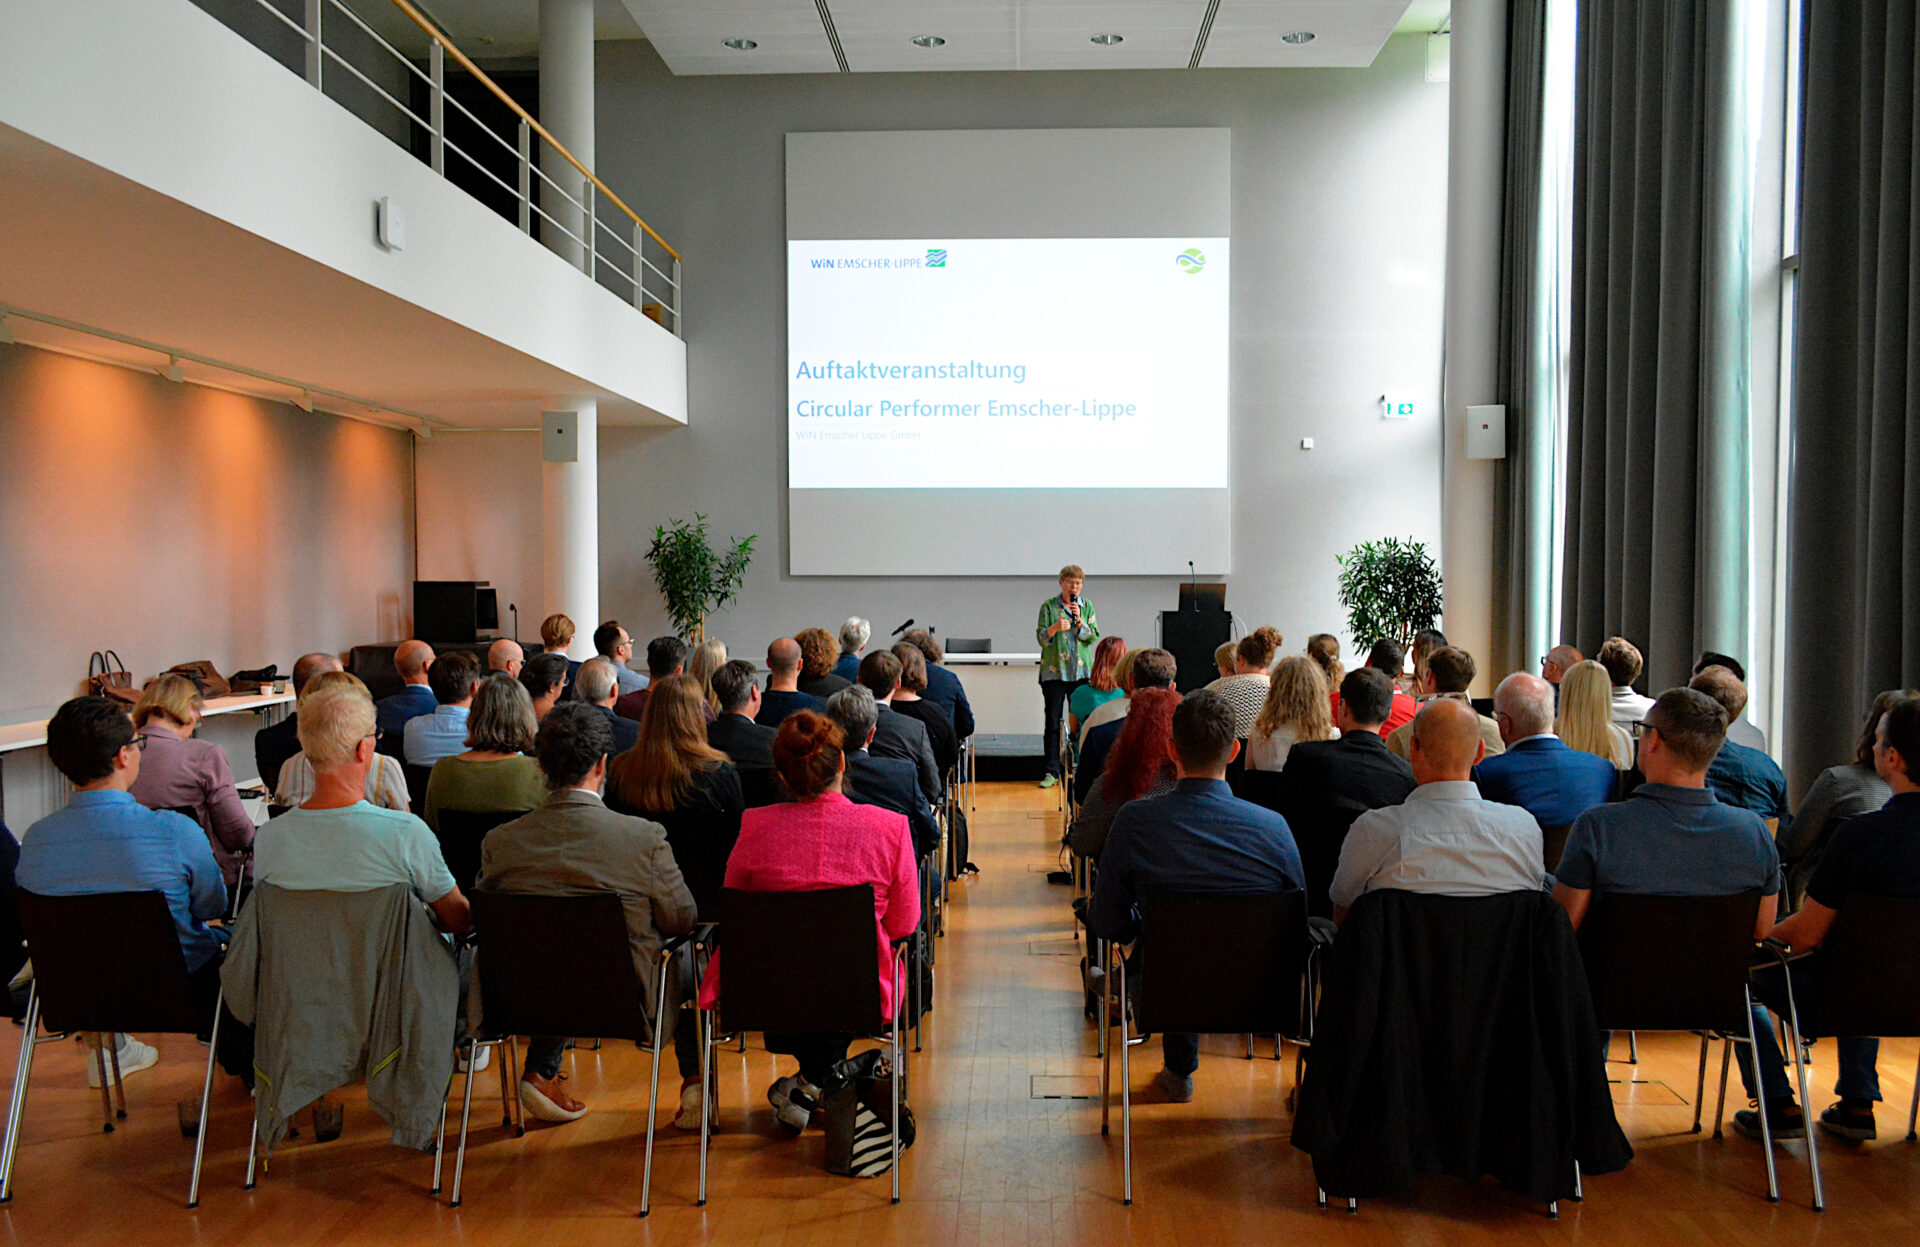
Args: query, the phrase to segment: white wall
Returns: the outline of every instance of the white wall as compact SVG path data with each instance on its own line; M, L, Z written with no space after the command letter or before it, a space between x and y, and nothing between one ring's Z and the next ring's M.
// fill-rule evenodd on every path
M419 579L490 580L498 595L503 636L513 633L509 603L519 605L520 637L537 641L539 624L552 611L543 603L541 443L537 432L443 434L416 442ZM597 621L575 621L583 636L589 636Z

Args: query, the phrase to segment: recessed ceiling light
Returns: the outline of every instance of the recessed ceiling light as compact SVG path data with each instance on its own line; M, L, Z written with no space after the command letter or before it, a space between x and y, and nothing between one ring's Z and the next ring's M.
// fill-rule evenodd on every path
M942 37L935 35L918 35L911 38L911 43L919 47L928 49L937 48L945 45L947 41Z
M1123 36L1116 33L1098 33L1090 36L1090 42L1102 46L1112 46L1123 42Z
M734 50L743 51L749 51L754 49L758 46L756 41L748 38L730 38L723 41L724 46Z
M1308 31L1293 31L1284 33L1280 37L1281 41L1288 44L1299 45L1309 43L1315 39L1315 33Z

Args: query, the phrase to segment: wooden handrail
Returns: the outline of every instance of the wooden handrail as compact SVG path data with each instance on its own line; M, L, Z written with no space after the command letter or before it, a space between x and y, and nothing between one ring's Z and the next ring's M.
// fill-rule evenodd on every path
M676 261L681 259L680 254L630 208L588 168L458 48L409 0L391 0L395 5L446 51L479 82L558 152Z

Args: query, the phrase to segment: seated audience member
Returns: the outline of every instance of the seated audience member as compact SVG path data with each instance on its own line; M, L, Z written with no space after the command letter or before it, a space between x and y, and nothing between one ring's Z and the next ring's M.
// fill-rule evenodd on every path
M1124 717L1130 704L1130 700L1109 704L1096 710L1081 747L1081 756L1074 778L1074 796L1077 801L1085 801L1102 771L1107 754L1117 742L1124 725ZM1157 688L1173 689L1178 665L1170 652L1158 648L1129 650L1130 667L1122 665L1130 695ZM1117 705L1122 706L1122 713L1104 723L1097 721L1100 715Z
M943 779L955 771L959 754L959 741L950 719L943 710L924 697L926 682L926 665L924 656L918 648L902 642L892 647L891 653L900 665L899 681L888 703L893 711L919 720L926 729L937 770Z
M1412 665L1412 675L1405 680L1403 687L1418 700L1423 696L1422 690L1427 680L1428 662L1434 652L1449 645L1444 633L1436 628L1426 628L1415 633L1409 655Z
M1314 660L1326 678L1330 692L1330 709L1338 709L1331 704L1336 703L1345 672L1340 656L1341 651L1338 638L1331 634L1321 633L1310 636L1305 651L1306 656Z
M1727 740L1766 753L1767 749L1765 734L1746 716L1741 716L1729 725ZM1698 676L1710 667L1719 666L1728 669L1743 685L1747 685L1747 672L1743 665L1731 656L1713 651L1704 651L1695 665L1692 674Z
M489 675L499 673L516 679L524 667L524 652L518 643L508 638L499 638L490 645L487 652L487 670Z
M1782 859L1788 909L1798 910L1802 905L1808 883L1838 828L1851 818L1883 808L1893 791L1876 770L1875 754L1879 725L1886 712L1902 700L1920 700L1920 690L1889 690L1879 694L1870 706L1852 763L1827 768L1815 779L1789 825L1782 828L1775 838Z
M776 767L794 800L745 812L738 841L726 867L725 887L752 892L810 891L870 884L874 894L876 965L883 1015L891 1019L905 1002L897 998L892 942L912 935L920 920L919 874L907 819L893 810L853 803L842 792L845 763L842 731L830 718L800 710L781 722L774 748ZM765 1034L768 1051L797 1057L800 1073L777 1078L767 1092L777 1118L791 1129L803 1130L832 1067L845 1058L852 1038L847 1034ZM709 964L699 997L702 1008L716 1008L722 991L723 949Z
M410 807L410 796L404 771L399 760L389 754L378 754L367 775L367 784L364 794L367 801L383 808L406 812ZM276 805L290 808L302 804L312 796L315 788L315 771L303 752L297 752L283 765L273 800ZM342 684L364 690L366 686L355 676L338 669L319 673L308 682L307 692Z
M562 697L567 683L569 661L564 654L543 653L526 662L520 674L520 682L529 695L536 722L543 721L547 714Z
M802 655L802 665L797 687L799 691L821 699L827 698L854 682L834 674L840 651L834 637L824 629L815 627L801 630L794 638L800 647Z
M1580 651L1571 645L1561 644L1553 647L1540 660L1541 669L1539 678L1555 688L1557 698L1557 690L1566 675L1577 664L1584 660Z
M718 712L711 686L712 677L729 659L724 643L716 639L707 639L692 649L688 659L686 673L698 680L702 693L702 704L706 721L712 722Z
M768 670L767 684L755 721L765 726L777 729L787 716L800 709L822 714L826 706L825 699L798 691L797 683L801 673L802 653L799 644L793 638L778 638L769 645L767 656Z
M1268 693L1248 735L1246 770L1280 772L1294 743L1327 740L1334 736L1326 678L1320 666L1309 656L1297 655L1280 660L1271 677Z
M1367 891L1390 890L1457 896L1477 896L1540 889L1544 879L1542 830L1531 814L1517 807L1486 800L1469 777L1485 753L1478 716L1467 703L1439 697L1427 703L1415 718L1409 762L1418 786L1401 805L1370 810L1357 817L1345 839L1329 894L1335 922L1343 922L1350 907ZM1443 649L1434 652L1435 660L1452 651Z
M400 643L394 654L395 669L403 684L401 691L380 700L376 705L378 732L384 737L391 735L397 737L410 719L433 713L438 703L430 688L429 671L435 660L434 650L425 642L416 639Z
M1233 672L1211 683L1208 688L1226 698L1234 712L1237 737L1243 739L1249 736L1266 700L1270 687L1271 669L1283 639L1278 630L1264 625L1242 639L1236 644Z
M1149 689L1136 694L1134 707L1122 722L1121 731L1066 838L1073 851L1084 857L1098 859L1105 846L1115 816L1128 802L1173 792L1177 776L1171 749L1173 715L1182 698L1172 689Z
M546 786L534 758L528 756L534 746L537 723L530 698L519 681L498 672L478 685L469 716L465 752L444 758L434 765L424 797L422 817L437 834L441 831L439 815L442 811L523 812L540 807L546 800Z
M1081 721L1078 730L1078 746L1084 752L1091 732L1094 728L1125 717L1130 708L1130 697L1133 690L1132 669L1142 651L1138 649L1130 649L1122 653L1116 662L1112 673L1118 696L1095 705Z
M403 731L404 744L402 756L409 765L430 766L441 759L459 753L464 749L471 703L479 678L478 661L471 653L453 652L436 660L429 674L433 694L438 703L432 713L409 720Z
M1507 749L1501 754L1484 758L1472 774L1483 798L1526 809L1541 827L1567 827L1585 811L1609 801L1619 775L1609 760L1571 747L1553 733L1553 686L1543 678L1516 672L1502 681L1495 691L1496 720Z
M617 621L609 620L601 624L594 632L592 640L596 653L607 658L614 664L617 680L617 694L623 696L647 687L648 679L630 668L633 655L633 644L631 636Z
M642 723L616 715L613 707L617 700L617 677L614 665L610 660L597 656L581 665L575 677L575 700L604 710L609 722L616 754L626 752L634 747L642 731Z
M1835 833L1810 882L1804 907L1775 926L1771 933L1797 953L1820 947L1852 895L1920 897L1920 785L1913 774L1920 756L1920 700L1905 697L1889 707L1876 726L1873 754L1876 769L1892 794L1881 810L1862 814L1846 822ZM1846 1139L1865 1141L1876 1137L1873 1105L1881 1099L1877 1070L1878 1038L1841 1036L1836 1042L1839 1071L1835 1092L1841 1099L1820 1115L1821 1128ZM1775 1138L1795 1136L1782 1130L1804 1129L1804 1116L1797 1111L1772 1026L1756 1011L1756 1033L1769 1123ZM1802 1019L1816 1007L1828 962L1818 957L1792 963L1792 993ZM1755 975L1755 994L1778 1014L1787 1012L1786 984L1776 965ZM1736 1126L1751 1138L1760 1135L1754 1112L1736 1113Z
M869 749L877 720L877 705L870 691L856 684L828 699L826 715L842 729L846 767L842 791L849 799L857 803L883 807L906 816L917 855L924 856L939 846L940 832L926 801L920 794L916 769L911 762L896 758L882 758L872 755Z
M762 706L762 698L756 682L754 665L745 659L730 660L715 672L710 682L714 698L718 703L718 716L707 728L708 743L725 754L739 771L771 772L772 767L772 744L776 730L759 724L755 718Z
M1391 707L1382 729L1382 738L1402 725L1411 721L1417 712L1417 704L1412 697L1401 690L1400 683L1403 677L1404 653L1394 641L1383 638L1374 643L1369 653L1367 666L1385 674L1393 686Z
M1087 913L1088 930L1101 938L1124 942L1152 936L1141 928L1137 905L1141 897L1153 892L1194 893L1227 896L1282 892L1303 886L1302 862L1284 817L1235 797L1225 782L1226 768L1238 750L1232 709L1224 697L1205 689L1186 697L1173 712L1170 732L1178 784L1172 793L1127 803L1116 815L1100 856L1100 871ZM1164 1034L1163 1067L1156 1080L1167 1098L1177 1103L1191 1101L1199 1046L1197 1034Z
M1086 682L1076 687L1068 698L1067 711L1069 724L1077 739L1083 725L1094 709L1124 695L1114 671L1128 649L1124 637L1106 636L1099 641L1095 648L1092 668Z
M205 832L194 820L170 811L145 808L128 793L140 775L150 738L138 735L125 710L107 698L81 697L62 704L46 727L48 758L75 789L64 807L32 824L21 839L16 876L17 888L47 896L157 891L166 897L190 977L210 1025L223 949L222 935L208 926L224 916L229 896ZM149 1068L158 1062L158 1050L128 1035L115 1036L121 1075ZM89 1062L89 1086L101 1086L97 1063Z
M569 895L609 890L622 898L635 969L649 1010L658 998L659 953L665 937L690 933L696 918L695 905L659 824L613 812L602 801L612 740L605 718L588 705L573 703L559 706L541 722L534 748L548 794L540 807L491 831L483 841L477 889L500 894ZM679 1110L672 1123L683 1129L698 1129L701 1112L699 1045L693 1013L680 1007L691 985L691 958L680 957L669 968L667 1008L673 1013L674 1050L682 1078ZM566 1039L544 1036L530 1040L519 1095L527 1114L543 1121L571 1121L585 1113L586 1105L566 1094L559 1078Z
M154 810L190 810L208 838L227 884L238 881L239 855L253 843L255 825L241 804L224 750L211 742L193 738L200 721L203 698L196 684L182 675L162 675L146 688L132 712L133 721L146 743L138 775L126 791L139 803Z
M851 683L857 682L859 662L871 637L871 623L859 617L849 617L841 626L839 632L839 656L833 669L833 674Z
M924 697L945 709L953 723L956 734L963 741L975 734L975 721L962 682L956 674L944 665L945 653L931 633L916 629L907 632L903 639L921 650L927 664L928 684Z
M1310 912L1319 918L1332 915L1328 895L1344 841L1354 820L1366 811L1402 803L1417 785L1409 764L1388 751L1380 733L1397 695L1387 673L1369 665L1348 674L1343 680L1336 724L1342 734L1335 740L1296 743L1290 750L1273 803L1287 821L1303 860Z
M1605 670L1611 685L1611 718L1616 725L1630 729L1635 722L1642 720L1653 705L1653 699L1635 692L1631 686L1642 675L1643 659L1640 651L1628 640L1618 636L1607 639L1595 658Z
M920 720L892 709L889 703L897 690L901 671L900 661L890 652L882 651L865 656L860 665L861 684L874 695L878 717L875 736L869 747L876 756L906 759L915 765L921 794L930 805L938 805L943 790L941 773L935 761L927 728Z
M1731 739L1731 725L1739 720L1748 700L1745 685L1731 670L1720 666L1711 666L1693 677L1688 687L1714 698L1728 714L1729 734L1707 772L1707 785L1722 802L1752 810L1764 819L1785 819L1788 813L1786 780L1778 764L1759 750L1738 743Z
M1443 645L1427 655L1416 683L1422 701L1448 699L1471 705L1469 690L1477 672L1474 660L1465 650ZM1476 713L1481 737L1488 755L1499 755L1505 748L1496 719ZM1398 756L1409 760L1413 727L1411 722L1391 732L1386 738L1389 749Z
M1236 665L1237 643L1229 640L1216 647L1214 654L1214 660L1219 679L1229 678L1234 674Z
M566 614L557 613L547 617L541 624L540 631L544 651L568 656L569 670L568 684L570 689L581 664L567 654L576 634L576 625Z
M739 773L724 753L708 744L703 697L697 680L690 672L655 682L637 746L615 755L609 765L606 792L608 807L660 823L696 902L709 908L715 903L725 865L737 837L744 799Z
M676 636L664 636L650 640L647 650L647 663L650 682L657 682L669 676L684 673L690 648ZM646 686L620 696L615 703L615 713L620 717L638 723L643 719L648 692Z
M276 790L282 766L290 758L299 751L297 736L297 700L313 677L323 672L341 670L341 663L335 655L324 653L308 653L295 662L291 678L292 691L295 697L296 708L280 721L256 732L254 746L258 776L261 782L270 792Z
M1613 720L1613 691L1608 672L1597 661L1583 660L1569 669L1558 687L1559 710L1554 730L1570 748L1606 759L1619 771L1631 769L1634 759L1633 741L1627 729Z

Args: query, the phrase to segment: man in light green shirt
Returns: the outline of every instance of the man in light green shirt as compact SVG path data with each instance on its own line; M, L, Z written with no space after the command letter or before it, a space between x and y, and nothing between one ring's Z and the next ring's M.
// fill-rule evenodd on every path
M1045 753L1048 769L1039 786L1052 787L1059 782L1062 767L1061 748L1063 708L1075 689L1084 684L1092 669L1094 647L1100 635L1093 607L1081 597L1085 574L1079 565L1067 564L1059 573L1060 593L1041 604L1036 632L1041 658L1039 679L1045 702Z

